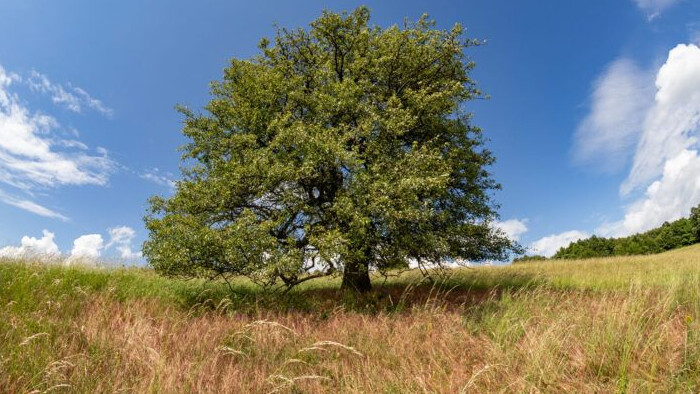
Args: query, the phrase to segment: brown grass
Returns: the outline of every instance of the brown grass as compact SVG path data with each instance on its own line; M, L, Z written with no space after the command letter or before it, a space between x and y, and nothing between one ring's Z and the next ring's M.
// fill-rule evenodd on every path
M40 385L41 391L142 392L331 392L358 393L381 392L427 392L450 393L490 391L611 392L622 388L647 391L669 390L668 378L678 371L683 361L687 327L681 310L670 311L659 296L641 292L632 300L621 295L596 297L582 292L527 291L472 298L475 302L456 305L438 301L439 297L421 307L416 306L397 314L382 313L371 315L344 311L340 308L326 317L300 313L262 313L249 317L226 310L185 311L150 300L117 301L105 295L88 301L67 330L54 339L43 333L30 336L20 344L29 358L33 349L50 346L57 359L46 366ZM11 392L29 389L26 378L10 380L0 378L1 387Z
M65 289L44 297L0 294L0 392L83 392L324 393L612 392L694 392L700 388L700 326L698 322L698 274L692 280L671 280L667 286L648 286L633 282L614 290L562 287L544 284L520 287L441 287L396 282L348 305L347 297L333 288L308 289L296 295L311 299L312 308L268 304L246 308L226 297L214 297L185 305L157 296L120 297L116 288L92 290L63 282L48 285L47 289L64 285Z

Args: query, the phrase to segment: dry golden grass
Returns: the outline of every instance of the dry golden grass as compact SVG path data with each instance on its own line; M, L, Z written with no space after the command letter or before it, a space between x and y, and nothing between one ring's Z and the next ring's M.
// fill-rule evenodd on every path
M593 261L589 272L585 264L540 263L530 266L461 271L443 286L411 284L412 275L394 280L359 301L350 300L330 285L310 286L293 294L292 301L265 300L263 296L242 301L213 290L199 291L198 298L186 298L179 284L141 272L74 271L13 264L0 268L0 392L188 392L279 393L312 392L376 393L559 392L692 392L700 390L700 328L697 319L700 308L700 248L690 248L673 255ZM653 267L667 261L682 261L675 267ZM172 291L142 290L149 287L174 286ZM617 273L618 278L604 280L606 270ZM643 272L655 272L656 278L645 277ZM494 286L500 277L507 286Z

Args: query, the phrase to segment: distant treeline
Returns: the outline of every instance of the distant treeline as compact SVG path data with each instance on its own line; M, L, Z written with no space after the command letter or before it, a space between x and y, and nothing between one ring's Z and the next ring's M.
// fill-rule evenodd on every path
M666 222L660 227L642 233L620 238L606 238L594 236L572 243L568 246L560 249L553 257L560 259L574 259L596 257L631 255L651 254L658 253L700 242L700 205L691 210L690 218L682 218L672 222Z
M700 205L692 209L689 218L682 218L672 222L666 222L661 226L646 232L620 238L607 238L595 236L574 242L569 245L558 250L551 258L558 259L578 259L599 257L633 255L654 254L694 244L700 242ZM525 256L513 261L517 262L524 262L545 259L541 256Z

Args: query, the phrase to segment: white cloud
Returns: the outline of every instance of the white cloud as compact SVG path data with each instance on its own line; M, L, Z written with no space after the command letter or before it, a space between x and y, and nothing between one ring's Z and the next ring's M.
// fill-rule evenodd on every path
M101 101L90 96L85 90L78 87L74 87L69 84L65 86L53 82L45 75L32 70L26 81L32 90L50 95L53 102L58 105L62 105L69 110L78 113L82 112L83 107L87 107L97 111L106 116L113 116L113 110L105 106Z
M22 237L20 246L7 246L0 249L0 257L19 258L29 257L52 258L58 257L60 254L59 248L54 241L55 234L43 229L43 237L38 239L33 237L25 236Z
M104 246L104 242L102 236L99 234L86 234L88 235L83 235L74 240L72 249L68 260L82 259L91 260L97 259L99 257Z
M567 246L571 243L581 239L587 238L591 235L585 232L577 230L573 230L557 234L553 234L542 238L532 243L530 248L534 254L542 255L550 258L553 255L561 248Z
M168 187L171 191L175 189L175 182L172 178L172 174L168 173L164 174L157 168L155 168L146 170L139 175L140 178L147 180L159 185Z
M65 221L69 220L66 216L31 201L18 198L7 194L0 190L0 201L5 203L35 214L46 217L59 219Z
M8 86L13 83L22 81L18 74L12 73L10 73L6 72L0 65L0 87L4 86ZM3 96L1 92L0 95L0 100L3 100ZM0 101L1 104L3 102L1 101Z
M528 227L526 225L527 219L522 220L516 219L508 219L510 220L496 222L494 225L501 230L511 239L515 241L520 241L520 236L528 231Z
M672 49L665 64L659 70L656 80L657 91L654 104L648 112L641 137L634 158L632 170L620 189L624 195L636 189L643 187L662 174L666 161L677 156L681 151L697 146L700 121L700 50L698 46L681 44Z
M90 184L105 185L114 163L105 155L87 155L80 146L78 152L59 148L67 146L75 146L75 140L63 141L51 134L59 125L52 117L38 113L30 114L29 110L21 105L19 98L8 92L9 85L0 85L0 181L25 189L35 186L79 185ZM0 76L5 72L0 66Z
M700 48L695 45L679 45L670 51L666 61L657 74L656 83L657 90L654 105L648 112L642 136L637 147L631 172L620 188L623 195L644 187L644 193L626 208L624 218L616 222L603 224L597 231L603 235L624 236L643 231L659 226L665 221L671 221L689 214L690 208L700 203L700 159L698 155L700 131Z
M604 223L595 230L596 234L604 236L625 236L657 227L665 221L671 221L689 214L690 208L700 203L700 114L700 48L696 45L679 44L670 51L665 62L656 73L654 83L647 82L648 88L642 87L645 79L637 68L615 62L596 85L596 94L592 112L581 125L577 138L577 149L585 151L596 144L608 145L597 151L597 161L616 160L633 154L631 171L620 187L620 192L623 197L636 196L625 208L622 220ZM599 132L583 132L586 124L603 123L592 119L617 119ZM647 88L655 91L652 102L648 105L638 103L634 95L646 95ZM610 85L607 94L600 86ZM629 97L630 103L624 104L624 97ZM612 112L614 116L601 116ZM619 86L616 94L614 85Z
M127 226L117 226L119 227L110 228L108 232L110 236L110 240L104 249L107 249L113 246L120 253L120 257L124 259L131 260L141 258L142 254L141 252L136 252L132 251L132 242L136 234L134 230Z
M662 177L649 185L643 197L632 203L626 210L624 218L617 222L605 224L595 231L603 236L624 236L645 231L658 226L665 221L671 221L689 215L690 209L700 203L700 158L696 150L683 150L675 157L669 159L665 163Z
M129 260L136 260L142 257L142 252L132 250L132 245L136 232L128 226L120 226L107 229L111 240L105 245L104 237L100 234L88 234L80 236L73 241L73 246L65 262L69 264L76 262L83 262L94 263L101 257L106 250L113 247L122 259ZM7 246L0 249L0 257L19 258L31 257L48 258L54 259L60 257L61 253L54 239L56 234L44 229L42 238L37 238L26 236L22 237L20 246Z
M60 125L53 117L37 112L32 113L18 96L11 91L12 84L22 79L14 74L9 74L0 65L0 182L27 191L39 188L55 187L65 185L105 185L108 181L109 176L116 168L115 163L110 159L106 150L98 148L94 154L89 152L88 147L83 143L74 139L65 139L60 137ZM9 198L5 194L4 202L43 216L65 219L64 216L32 202L16 198ZM71 104L71 99L66 96L63 102L58 95L54 101ZM48 79L42 79L42 84L46 83L46 90L53 86ZM77 103L85 102L87 98L83 97Z
M619 169L629 158L641 132L646 112L653 102L654 94L652 73L643 71L631 61L623 58L617 60L610 65L594 84L590 114L581 122L576 133L574 157L579 164L592 165L610 171Z
M639 8L646 13L649 20L656 18L661 12L673 5L679 2L681 0L633 0Z

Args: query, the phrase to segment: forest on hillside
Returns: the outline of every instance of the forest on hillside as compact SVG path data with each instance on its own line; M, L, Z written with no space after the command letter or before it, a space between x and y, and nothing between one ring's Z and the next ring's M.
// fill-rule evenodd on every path
M660 227L641 233L619 238L594 236L574 242L558 250L551 258L556 259L579 259L600 257L636 255L654 254L694 244L700 242L700 204L691 210L689 217L663 223ZM522 262L545 259L543 256L525 256L513 262Z

